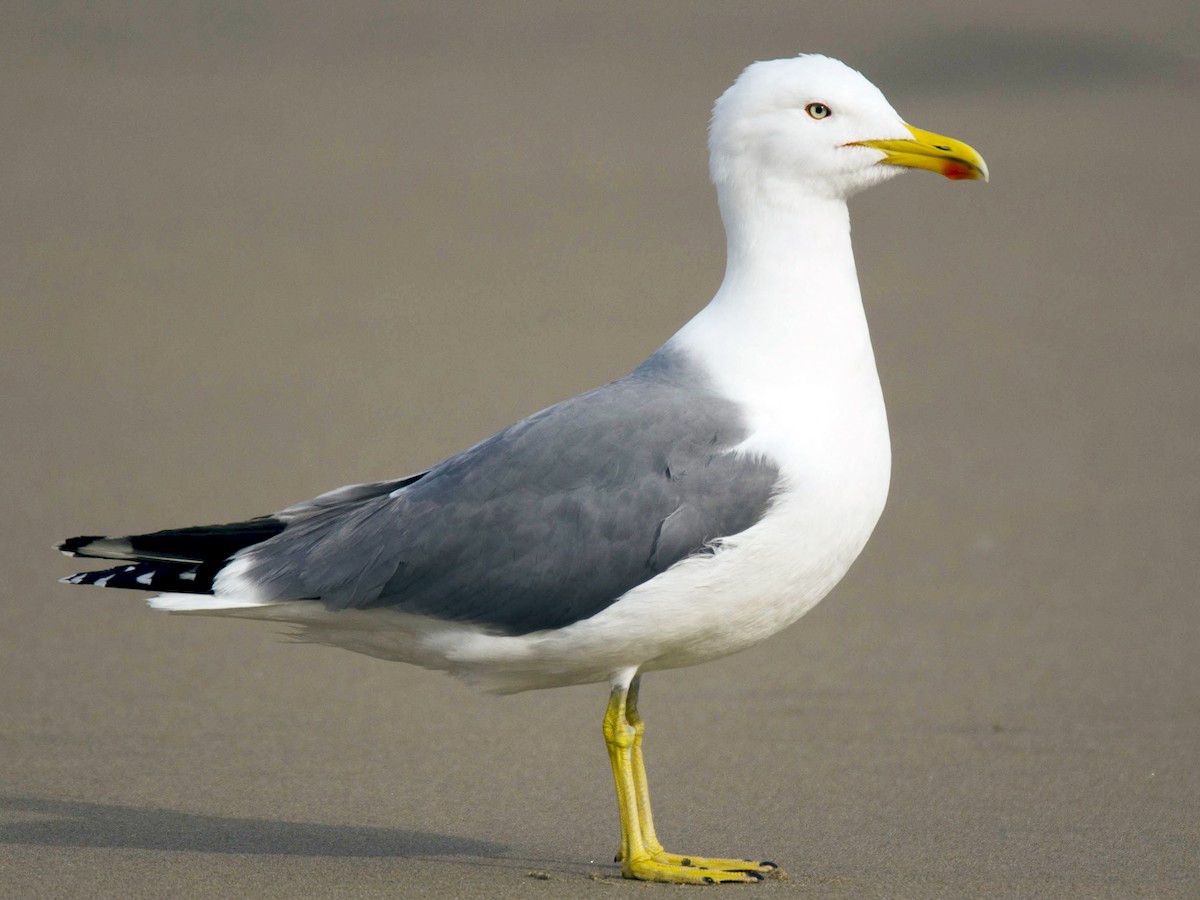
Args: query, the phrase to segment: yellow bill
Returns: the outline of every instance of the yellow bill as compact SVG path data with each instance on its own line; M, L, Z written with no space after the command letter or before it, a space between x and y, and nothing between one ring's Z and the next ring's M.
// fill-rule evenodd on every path
M871 140L854 142L847 146L864 146L883 151L886 155L879 163L931 170L953 180L967 179L988 181L988 168L980 154L969 145L951 138L915 128L906 124L905 126L913 136L913 140Z

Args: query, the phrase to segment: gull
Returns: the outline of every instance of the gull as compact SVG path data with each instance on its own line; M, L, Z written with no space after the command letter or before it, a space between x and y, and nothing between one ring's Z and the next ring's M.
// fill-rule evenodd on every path
M298 638L443 671L499 693L602 682L611 689L602 726L618 795L621 873L627 878L686 883L756 882L779 870L771 861L669 853L654 826L643 756L639 693L644 673L714 660L749 647L795 622L837 584L864 547L884 507L890 481L890 447L886 415L852 254L847 198L912 167L959 179L988 180L985 161L965 143L909 126L868 79L832 57L807 55L751 64L715 103L710 130L710 169L727 238L726 274L712 301L634 371L621 379L542 410L423 472L387 481L346 486L250 521L119 537L84 535L58 545L67 555L120 561L115 568L72 575L65 582L154 591L151 607L174 612L273 620L295 626Z

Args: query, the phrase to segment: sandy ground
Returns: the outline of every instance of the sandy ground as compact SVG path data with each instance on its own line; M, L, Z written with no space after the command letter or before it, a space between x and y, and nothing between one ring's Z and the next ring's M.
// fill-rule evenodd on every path
M73 568L48 548L70 533L131 531L257 515L340 484L412 472L542 406L626 372L712 296L722 272L722 236L705 170L704 133L710 102L747 62L812 48L843 57L871 76L912 123L971 141L993 168L987 187L912 174L853 203L858 262L892 420L896 463L890 507L865 555L836 593L796 627L737 658L647 679L648 746L661 828L678 849L763 854L786 865L791 880L746 889L768 897L1196 897L1200 863L1200 683L1197 251L1198 28L1194 4L993 3L978 7L939 1L906 4L762 3L328 5L328 12L285 4L24 4L6 11L0 56L0 436L4 614L0 638L0 896L648 896L689 890L615 881L616 814L599 726L606 693L600 686L493 699L421 670L278 640L271 626L155 615L135 595L56 585Z

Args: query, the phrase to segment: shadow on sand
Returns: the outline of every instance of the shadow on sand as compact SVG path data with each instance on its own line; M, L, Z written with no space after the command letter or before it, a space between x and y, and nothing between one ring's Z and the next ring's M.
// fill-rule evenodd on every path
M410 857L473 856L497 860L506 856L504 845L434 833L388 828L222 817L154 808L21 797L0 797L0 844L137 849L298 856L363 857Z

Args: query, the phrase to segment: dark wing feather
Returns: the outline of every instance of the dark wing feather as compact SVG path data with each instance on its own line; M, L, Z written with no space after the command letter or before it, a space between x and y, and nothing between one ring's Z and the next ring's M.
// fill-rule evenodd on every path
M215 575L238 551L267 540L284 531L288 524L316 514L352 508L371 498L388 495L397 488L417 481L424 473L389 481L345 486L290 507L278 513L241 522L170 529L150 533L121 536L84 535L64 540L56 546L65 556L128 561L138 565L76 574L60 580L66 583L170 592L211 593Z
M65 554L77 557L192 563L227 559L239 550L272 537L284 530L285 523L272 515L243 522L205 526L196 526L128 536L83 536L67 539L56 547Z

